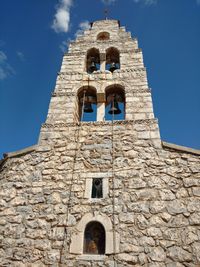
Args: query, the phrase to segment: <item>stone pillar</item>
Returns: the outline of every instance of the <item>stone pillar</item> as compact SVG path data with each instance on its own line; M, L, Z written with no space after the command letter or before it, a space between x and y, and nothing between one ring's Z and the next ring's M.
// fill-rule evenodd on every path
M97 103L97 121L104 121L105 113L105 103Z
M105 71L106 67L106 53L100 53L100 69L101 71Z
M97 93L97 121L104 121L105 115L105 94L103 93Z

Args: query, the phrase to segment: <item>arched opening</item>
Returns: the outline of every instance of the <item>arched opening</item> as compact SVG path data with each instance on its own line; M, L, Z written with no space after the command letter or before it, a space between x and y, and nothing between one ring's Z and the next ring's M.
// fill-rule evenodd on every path
M100 55L99 50L95 48L91 48L87 53L86 68L87 72L90 73L94 73L92 72L96 71L100 69Z
M95 88L88 85L89 86L85 86L80 89L78 95L78 100L79 106L78 104L79 114L79 120L82 121L96 121L97 111L97 103L96 92Z
M117 69L120 69L120 55L119 50L113 47L106 49L106 70L108 70L112 72Z
M84 240L83 253L86 254L93 254L100 255L105 254L105 230L102 224L96 221L91 221L93 222L88 223L85 229L84 236Z
M111 39L110 38L110 34L107 32L100 32L97 36L97 40L103 41Z
M125 93L123 87L119 85L113 85L106 88L106 93L105 118L107 120L124 120L125 118Z

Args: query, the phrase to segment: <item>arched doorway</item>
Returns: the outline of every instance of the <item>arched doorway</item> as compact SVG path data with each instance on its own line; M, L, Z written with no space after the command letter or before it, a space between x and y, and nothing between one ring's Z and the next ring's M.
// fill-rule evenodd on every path
M86 226L84 234L84 240L83 253L86 254L93 254L100 255L105 254L105 230L102 224L96 221L89 222Z

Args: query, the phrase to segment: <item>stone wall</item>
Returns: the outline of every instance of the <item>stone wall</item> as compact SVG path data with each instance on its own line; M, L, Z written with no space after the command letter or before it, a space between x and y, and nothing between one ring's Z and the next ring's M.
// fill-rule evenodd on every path
M79 125L45 125L42 131L52 132L48 144L41 144L35 147L35 151L28 153L6 158L2 164L0 179L0 212L0 229L1 237L0 266L59 266L60 257L63 266L166 266L189 266L196 267L200 262L200 156L185 152L161 147L159 141L150 137L157 127L157 123L136 121L115 122L113 127L111 122L97 123L83 123ZM71 241L77 225L85 214L98 215L106 215L110 220L120 238L119 251L114 255L107 255L103 258L84 256L69 253ZM106 198L95 202L89 198L85 198L86 180L97 175L103 178L108 178L108 194Z

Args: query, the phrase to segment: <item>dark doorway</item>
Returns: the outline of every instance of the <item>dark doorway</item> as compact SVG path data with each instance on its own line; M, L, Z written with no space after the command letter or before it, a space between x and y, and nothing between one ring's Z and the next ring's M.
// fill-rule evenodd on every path
M93 254L100 255L105 254L105 231L103 225L98 222L94 221L89 223L88 224L85 229L84 238L84 254Z

